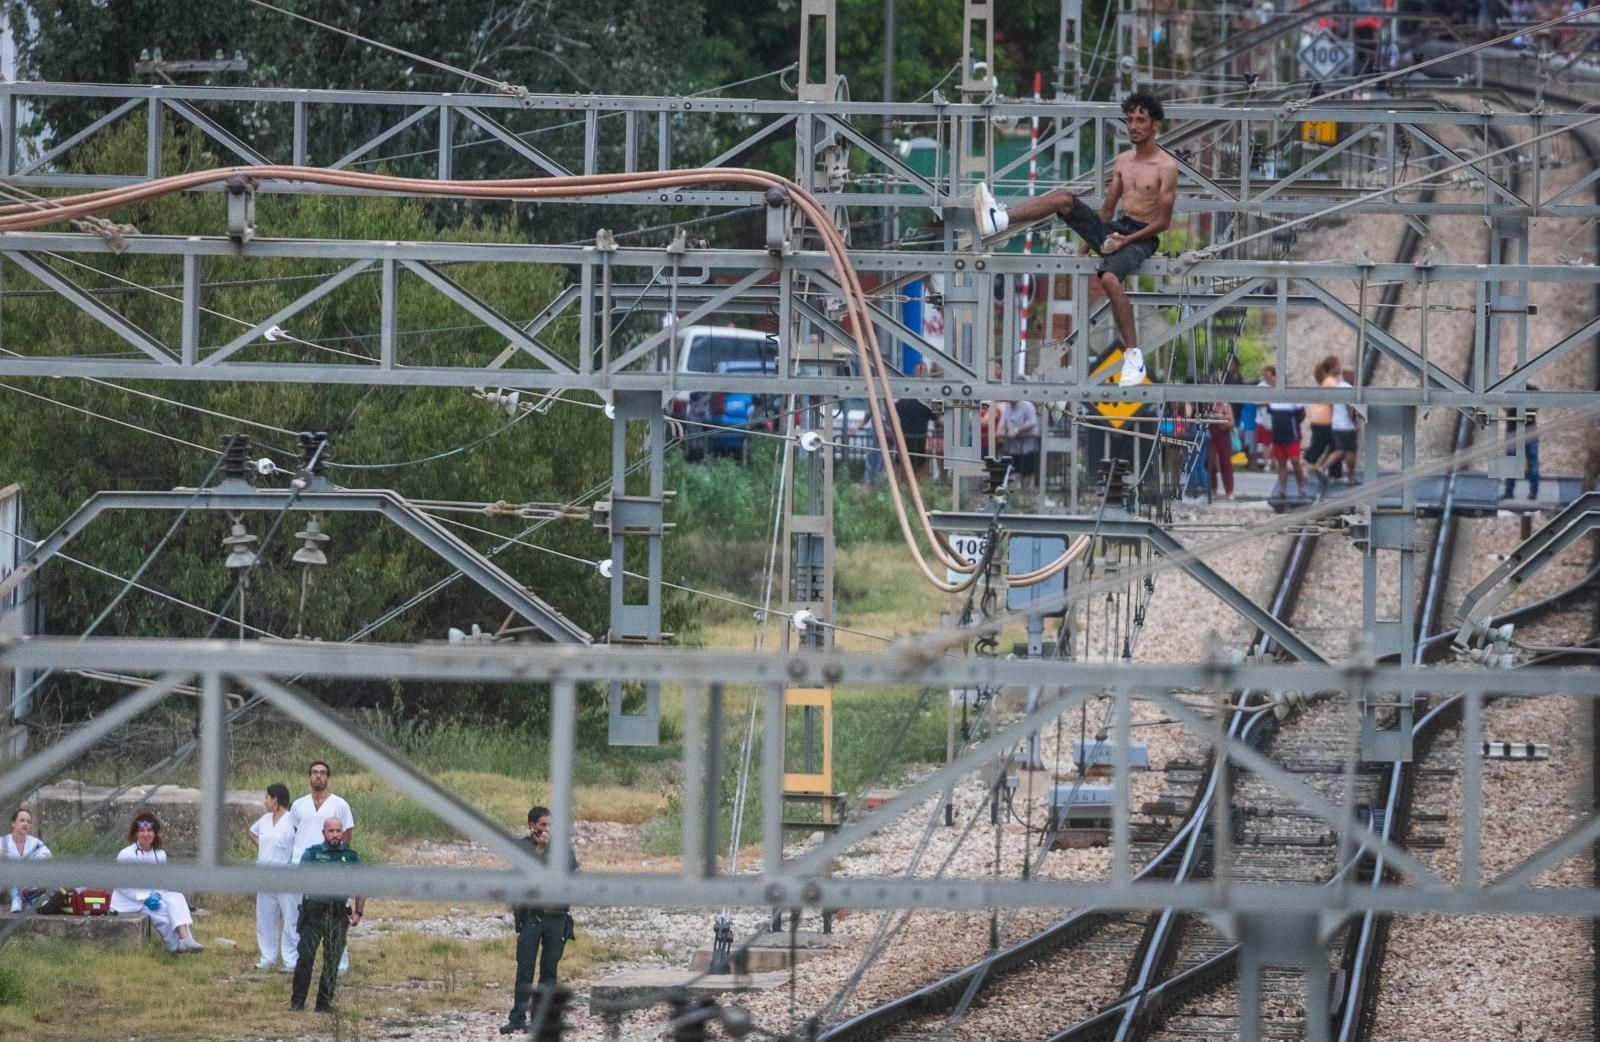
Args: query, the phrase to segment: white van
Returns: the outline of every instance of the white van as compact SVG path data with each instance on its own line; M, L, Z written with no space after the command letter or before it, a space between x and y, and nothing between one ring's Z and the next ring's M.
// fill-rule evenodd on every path
M692 325L681 328L677 337L677 372L681 374L710 374L727 370L718 368L724 363L772 363L778 355L778 338L758 330L734 327ZM690 392L682 390L667 402L666 409L669 416L681 420L687 417ZM663 369L667 363L663 357Z

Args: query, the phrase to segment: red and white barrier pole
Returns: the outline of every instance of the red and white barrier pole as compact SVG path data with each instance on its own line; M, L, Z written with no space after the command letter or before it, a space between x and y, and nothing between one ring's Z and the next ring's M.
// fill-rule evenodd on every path
M1026 370L1029 323L1029 314L1033 300L1034 279L1031 272L1024 274L1019 286L1020 308L1018 355L1015 368L1017 375L1024 375ZM1039 134L1039 119L1036 115L1031 117L1030 150L1035 153L1030 157L1027 188L1029 197L1035 196L1038 171L1037 149ZM1033 84L1033 101L1041 101L1042 74L1036 71ZM1032 254L1034 233L1031 227L1025 233L1023 248L1025 254Z

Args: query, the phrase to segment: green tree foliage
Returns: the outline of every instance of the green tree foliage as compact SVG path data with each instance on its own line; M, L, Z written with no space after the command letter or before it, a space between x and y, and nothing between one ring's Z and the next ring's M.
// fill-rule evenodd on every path
M0 441L0 484L22 483L34 527L48 532L98 489L168 489L201 484L217 459L204 451L73 411L69 405L202 446L217 446L226 433L243 429L257 440L253 454L295 466L295 438L139 396L110 384L77 380L5 381L51 402L1 389L9 435ZM506 413L462 390L252 383L139 382L135 389L291 431L329 430L333 462L376 464L422 459L484 438L509 423ZM316 572L301 614L301 566L290 561L307 514L289 514L253 575L246 602L247 623L275 634L339 641L452 571L438 558L382 518L347 514L325 516L331 565ZM393 488L412 500L591 503L583 494L609 480L610 428L594 396L580 394L445 459L382 470L329 469L328 476L346 488ZM262 235L515 243L521 240L508 219L470 219L440 230L414 200L291 194L260 199L257 222ZM603 635L608 615L608 587L588 561L610 556L604 534L583 521L562 520L540 527L527 541L558 553L514 545L495 557L511 574L587 630ZM220 258L206 263L202 348L218 346L285 305L340 265ZM5 265L0 325L4 349L32 356L130 352L129 345L13 265ZM293 359L352 363L375 356L379 301L377 276L363 274L284 323L294 337L311 342L248 346L235 360ZM64 258L43 258L55 270L94 291L107 305L168 343L178 343L180 316L173 294L182 274L173 258L107 254L91 270ZM399 303L400 357L404 365L487 364L506 345L446 298L405 274ZM214 612L232 584L224 562L227 517L197 512L185 522L145 576L143 583ZM500 603L466 580L460 580L367 638L378 641L439 640L450 626L496 630L508 613ZM561 270L520 264L449 265L448 275L511 319L530 319L558 294L566 279ZM68 554L120 576L131 576L176 515L132 513L104 516L72 541ZM46 571L41 589L49 633L81 633L121 584L64 561ZM219 234L224 221L220 194L169 195L111 215L149 234ZM200 636L211 630L212 619L136 590L101 627L101 634ZM513 689L451 690L434 694L483 714L518 713L536 701ZM113 137L82 158L86 169L105 169L144 147L138 133ZM446 516L509 537L534 521L454 512ZM389 705L386 691L342 688L328 694L337 702ZM545 332L547 344L575 358L575 328L558 324ZM187 134L169 142L193 166L213 162ZM470 544L487 551L497 538L454 528ZM673 600L668 629L684 629L686 605ZM246 516L251 533L264 537L272 514ZM74 704L103 689L68 686L61 693Z
M961 56L963 5L957 0L896 0L895 99L919 99L944 80ZM795 62L798 53L799 0L724 0L709 28L721 69L732 74L743 64L755 72ZM1014 98L1031 94L1033 72L1043 72L1046 97L1051 94L1056 64L1060 6L1057 0L1012 0L996 5L994 35L999 91ZM853 100L881 100L884 56L885 0L839 0L836 25L837 68L848 80ZM1099 0L1090 0L1085 5L1086 35L1092 37L1104 6ZM959 95L959 77L951 77L941 88L948 98Z
M275 0L276 6L489 79L523 85L535 92L670 93L693 88L707 70L700 60L706 34L706 10L702 1L570 0L557 4L538 0L390 0L368 3L336 3L325 0ZM250 62L249 72L228 78L229 84L379 90L481 90L481 84L240 0L114 0L7 0L5 6L18 33L23 68L31 75L58 81L133 82L140 53L159 49L167 61L239 54Z

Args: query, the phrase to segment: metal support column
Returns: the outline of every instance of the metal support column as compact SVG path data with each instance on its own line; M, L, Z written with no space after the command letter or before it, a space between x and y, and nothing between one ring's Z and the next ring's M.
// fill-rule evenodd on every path
M612 440L612 496L609 514L611 606L610 643L662 644L662 541L664 533L664 449L666 437L662 394L655 391L618 391L614 393L614 420ZM656 745L659 739L659 682L644 683L645 705L640 713L624 713L624 684L615 680L609 686L609 740L612 745ZM631 444L649 452L648 466L630 482L628 453ZM642 439L631 436L642 428Z

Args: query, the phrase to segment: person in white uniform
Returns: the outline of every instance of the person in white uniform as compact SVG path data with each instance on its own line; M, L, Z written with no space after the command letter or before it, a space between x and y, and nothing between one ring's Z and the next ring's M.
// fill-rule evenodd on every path
M289 814L290 798L286 784L279 782L269 785L264 798L265 814L249 828L249 837L258 850L256 864L263 866L286 866L292 863L295 838L295 831ZM300 895L293 893L258 893L256 902L257 936L260 958L256 965L258 969L271 970L278 961L280 950L280 930L296 913ZM291 969L295 961L294 949L282 948L284 970Z
M191 929L193 921L189 905L183 894L174 891L131 889L124 888L112 892L111 911L120 915L147 914L171 953L200 952L204 948L193 936ZM128 834L131 843L116 856L117 863L165 864L168 857L162 843L159 820L149 811L141 811L135 817Z
M25 808L19 808L11 818L10 831L0 838L0 857L16 860L47 859L52 856L48 846L32 834L33 820L31 812ZM30 903L28 899L35 895L35 891L24 892L21 888L10 888L10 911L19 912Z
M310 793L293 801L288 816L295 833L291 862L298 865L305 850L323 842L323 827L327 818L336 816L345 824L345 832L341 842L348 847L351 843L355 823L349 803L329 790L331 767L321 760L311 762L309 769ZM294 970L299 937L298 918L301 895L294 897L293 912L285 916L282 941L282 954L285 970ZM348 948L340 959L339 972L343 973L348 967Z

